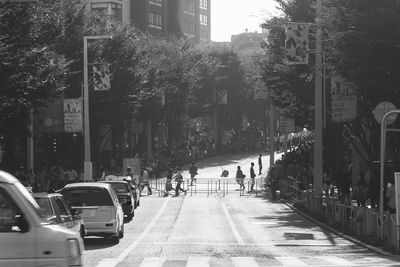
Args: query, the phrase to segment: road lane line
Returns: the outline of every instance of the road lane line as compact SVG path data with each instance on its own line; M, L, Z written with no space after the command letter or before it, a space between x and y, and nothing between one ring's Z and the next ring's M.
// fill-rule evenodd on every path
M210 257L194 256L189 256L187 262L186 267L209 267L210 265L209 263Z
M239 232L235 226L231 217L228 211L224 202L222 202L222 207L225 215L227 219L233 233L236 239L239 244L243 244L244 242L244 241Z
M167 197L165 201L160 209L156 215L150 223L146 228L133 243L122 252L117 258L109 259L105 259L101 261L97 267L101 267L105 266L110 267L115 267L118 263L122 262L127 255L135 249L149 232L161 215L165 209L171 197ZM105 262L109 265L104 265L103 262Z
M167 259L166 257L146 257L142 262L139 267L162 267Z
M253 257L231 257L231 261L232 261L235 267L244 267L242 266L251 267L259 267L259 264L255 261Z
M318 258L328 262L331 264L336 265L340 265L349 266L354 265L353 263L349 261L342 258L340 258L336 256L318 256L315 258Z
M300 260L294 257L274 257L274 259L275 259L281 263L285 266L308 266L307 264Z

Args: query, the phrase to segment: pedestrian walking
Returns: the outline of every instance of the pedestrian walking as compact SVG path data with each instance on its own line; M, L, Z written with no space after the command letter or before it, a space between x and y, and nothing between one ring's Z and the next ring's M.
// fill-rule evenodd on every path
M262 154L260 154L258 160L259 171L259 175L263 174L262 173L262 166L263 168L262 163Z
M175 196L179 196L180 191L184 192L186 196L186 190L184 190L181 186L183 182L183 177L181 171L181 169L178 165L177 170L177 172L173 178L177 183L175 189Z
M198 168L195 163L196 162L192 162L192 164L189 168L190 178L191 176L191 182L190 186L193 186L193 182L197 180L195 177L198 173L197 170L198 172Z
M145 186L146 187L148 192L148 195L150 195L152 194L152 190L149 184L150 182L150 177L148 171L146 167L143 168L142 181L142 186L140 192L140 196L143 190Z
M169 192L170 191L175 189L172 186L173 171L172 168L169 168L167 172L166 181L164 197L168 196Z
M236 178L236 182L240 185L240 189L245 189L244 180L245 176L242 171L240 166L237 166Z
M367 189L365 177L365 173L364 171L360 171L359 174L359 178L355 185L353 192L353 199L355 199L357 203L357 206L361 207L365 206L367 197Z
M396 201L395 188L394 179L391 179L391 182L388 183L387 188L386 197L388 198L388 202L387 202L389 213L396 213Z
M256 175L254 171L254 164L255 163L251 162L250 172L251 182L251 187L249 192L254 191L255 179Z

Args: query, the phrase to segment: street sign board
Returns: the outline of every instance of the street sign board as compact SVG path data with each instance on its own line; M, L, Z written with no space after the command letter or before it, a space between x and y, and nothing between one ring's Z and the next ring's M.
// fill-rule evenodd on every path
M78 98L76 99L64 99L64 128L65 132L82 132L82 125L83 127L82 118L82 99Z
M374 116L374 117L378 123L381 123L381 121L384 115L388 112L396 109L396 106L392 103L387 101L383 101L383 102L378 103L373 112ZM397 113L396 113L389 115L386 119L386 124L388 125L393 123L397 118Z
M357 98L354 91L353 87L354 87L351 83L344 81L341 77L333 76L331 80L331 101L332 121L333 123L346 122L351 121L355 119L357 114Z

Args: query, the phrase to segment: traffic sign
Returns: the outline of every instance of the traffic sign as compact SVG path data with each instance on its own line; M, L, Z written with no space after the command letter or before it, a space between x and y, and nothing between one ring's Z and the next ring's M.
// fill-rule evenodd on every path
M386 101L385 101L378 103L373 112L374 116L374 117L378 123L381 123L383 116L388 112L396 109L396 107L393 103ZM397 118L397 113L396 113L389 115L386 119L386 124L388 125L393 123Z

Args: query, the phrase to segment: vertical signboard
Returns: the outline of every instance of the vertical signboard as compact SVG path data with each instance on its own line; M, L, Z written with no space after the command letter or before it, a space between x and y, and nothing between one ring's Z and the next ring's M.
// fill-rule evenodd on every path
M290 23L286 25L285 32L285 60L286 64L291 65L308 64L308 25L301 23Z
M332 118L332 122L336 123L343 122L353 121L356 117L357 102L357 98L354 91L354 87L351 83L344 81L341 77L333 76L331 80L331 100Z
M110 66L112 65L104 62L99 62L101 63L95 63L94 62L92 72L93 70L93 79L94 91L106 91L110 90L111 86L111 73Z
M136 158L124 158L123 161L123 175L126 175L126 170L128 166L131 167L132 172L133 176L132 178L137 184L141 182L140 179L140 173L141 169L140 162L140 158L138 157L134 157Z
M82 101L79 97L78 99L64 99L64 131L67 132L82 132Z

